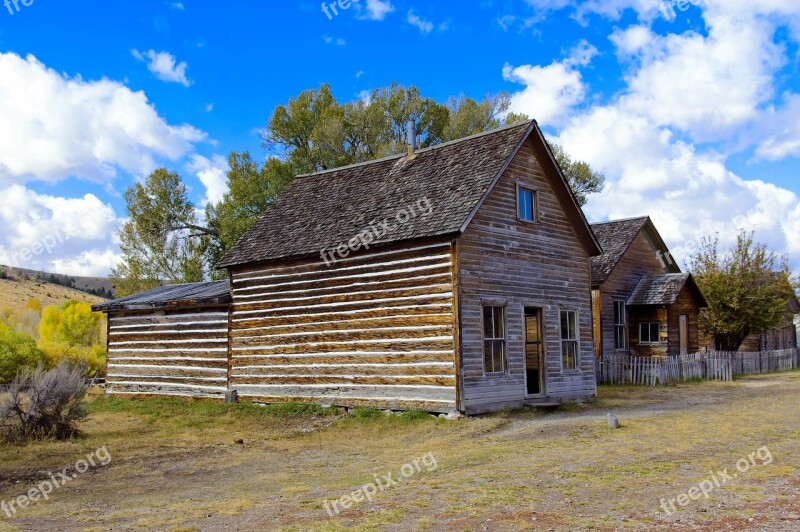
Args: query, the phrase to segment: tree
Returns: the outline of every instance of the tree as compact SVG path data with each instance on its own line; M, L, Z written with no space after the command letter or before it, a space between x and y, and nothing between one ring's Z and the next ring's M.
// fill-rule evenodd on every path
M477 134L506 125L512 125L525 121L529 121L527 117L522 120L509 123L507 119L503 119L502 115L508 111L511 101L508 93L501 93L497 95L487 95L482 102L463 96L449 99L447 105L449 113L449 120L444 135L445 140L454 140ZM512 119L516 119L517 115L510 115Z
M229 171L227 175L229 190L217 205L208 204L206 212L209 227L217 237L210 242L208 253L209 264L215 264L226 250L233 246L288 184L293 177L290 166L276 158L271 158L261 166L253 160L248 152L239 153L233 152L229 157Z
M0 323L0 383L6 383L12 380L21 370L35 368L43 360L43 356L41 352L37 347L33 339L26 335L15 331L5 324Z
M199 225L194 205L189 201L186 188L178 175L159 168L147 178L144 184L138 182L127 190L125 195L129 220L121 227L118 234L123 260L112 272L111 276L117 296L121 297L159 286L164 282L179 283L203 281L207 268L204 258L209 238L218 236L215 231Z
M789 298L794 297L794 290L790 281L788 265L785 257L768 250L764 244L755 243L753 233L744 231L738 234L736 244L726 252L719 251L719 237L703 239L700 249L690 260L690 268L709 305L700 312L700 327L704 333L713 335L715 349L722 351L737 351L745 339L752 334L762 334L780 325L786 312Z
M46 307L43 311L39 327L40 342L44 344L63 344L70 347L90 347L100 343L101 329L100 331L101 315L92 311L90 304L73 301L68 301L59 307L54 305Z
M421 148L479 133L501 126L529 121L525 115L508 113L511 101L508 94L488 95L480 102L464 96L451 98L445 105L423 96L417 87L393 83L388 87L374 89L368 97L341 104L334 97L329 85L323 84L317 89L306 90L274 110L262 134L263 145L272 155L261 165L247 153L232 152L229 157L228 192L218 204L205 206L207 223L201 224L178 175L161 168L150 175L144 184L136 184L126 192L129 220L119 231L123 261L112 273L116 297L120 297L159 286L165 282L192 282L222 275L212 267L255 222L296 175L364 162L403 152L408 142L407 122L414 121ZM587 194L601 190L604 178L583 162L575 162L558 146L557 157L581 203L585 203Z
M602 191L605 185L605 176L601 173L594 171L588 163L584 161L574 160L559 144L551 144L551 149L569 184L580 206L584 206L587 203L589 194L598 193Z

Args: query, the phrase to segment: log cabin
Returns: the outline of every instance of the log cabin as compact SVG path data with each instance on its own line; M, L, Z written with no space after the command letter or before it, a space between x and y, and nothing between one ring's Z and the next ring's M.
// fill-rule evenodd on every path
M548 404L587 399L596 394L592 316L590 259L602 251L536 122L531 122L420 150L410 146L408 154L297 177L217 266L229 270L231 287L229 386L241 399L262 402L299 402L474 414L530 404Z
M602 247L604 254L592 258L592 297L593 303L595 351L600 358L614 355L653 356L669 356L697 352L701 346L698 318L700 309L708 305L691 274L682 273L650 218L642 217L594 224L592 228Z
M165 286L139 294L93 306L93 311L108 313L108 344L106 389L108 393L127 395L173 395L190 397L223 399L228 388L228 317L230 302L229 281Z

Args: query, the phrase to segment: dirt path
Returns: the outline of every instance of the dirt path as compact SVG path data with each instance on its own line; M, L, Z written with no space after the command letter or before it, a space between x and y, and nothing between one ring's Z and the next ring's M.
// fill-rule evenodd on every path
M557 530L800 530L800 445L800 372L725 383L705 383L666 388L602 388L597 402L553 413L522 411L448 422L432 418L409 422L395 417L280 418L260 416L235 416L197 404L127 403L94 413L84 440L68 444L41 444L0 450L0 502L22 494L50 471L59 471L90 450L106 445L114 460L108 467L94 469L59 489L49 501L32 505L8 521L0 512L0 530L179 530ZM746 472L668 517L659 506L706 480L711 471L734 470L738 460L766 447L773 460L751 464ZM426 455L435 457L436 469L420 470L375 496L373 501L355 504L331 517L324 502L338 500L391 471L397 478L404 465ZM608 429L605 415L611 410L622 420L621 430Z

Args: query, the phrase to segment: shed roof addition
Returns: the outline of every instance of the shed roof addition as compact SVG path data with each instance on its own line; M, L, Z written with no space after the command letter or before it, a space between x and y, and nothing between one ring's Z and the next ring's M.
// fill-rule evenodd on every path
M230 303L230 284L228 280L221 281L171 285L164 286L141 293L92 306L93 311L102 312L111 312L125 310L146 310L160 308L168 308L224 305Z
M675 303L680 293L688 283L695 293L700 307L708 306L705 299L696 284L691 274L685 273L674 274L646 275L640 281L629 298L627 304L631 306L664 305L671 305Z
M575 204L564 206L575 215L576 230L592 254L599 253L599 247L571 193L536 123L531 122L503 128L418 151L413 158L402 155L298 177L265 212L261 218L219 262L218 268L317 254L323 250L336 248L383 221L389 221L393 226L373 241L372 245L416 239L460 234L488 193L525 141L532 138L540 157L547 154L542 164L550 175L558 176L564 185L556 185L562 198Z

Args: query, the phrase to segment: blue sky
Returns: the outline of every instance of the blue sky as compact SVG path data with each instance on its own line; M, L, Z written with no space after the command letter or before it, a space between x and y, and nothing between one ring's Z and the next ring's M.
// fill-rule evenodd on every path
M234 149L265 157L258 134L273 109L305 89L329 82L340 102L358 98L360 93L395 82L415 85L438 101L461 94L477 98L501 91L512 93L513 109L537 118L550 136L606 174L609 184L604 194L593 197L586 210L592 221L650 214L677 256L686 256L701 235L716 234L729 241L740 227L756 229L759 237L800 265L800 214L797 172L800 150L800 5L794 0L701 0L671 7L668 0L492 0L434 4L412 0L360 0L329 19L318 2L80 1L34 0L30 6L0 5L0 262L77 274L105 275L119 257L113 233L125 215L123 190L160 165L179 172L191 188L191 196L200 208L224 194L225 156ZM60 244L47 253L20 255L55 234Z

